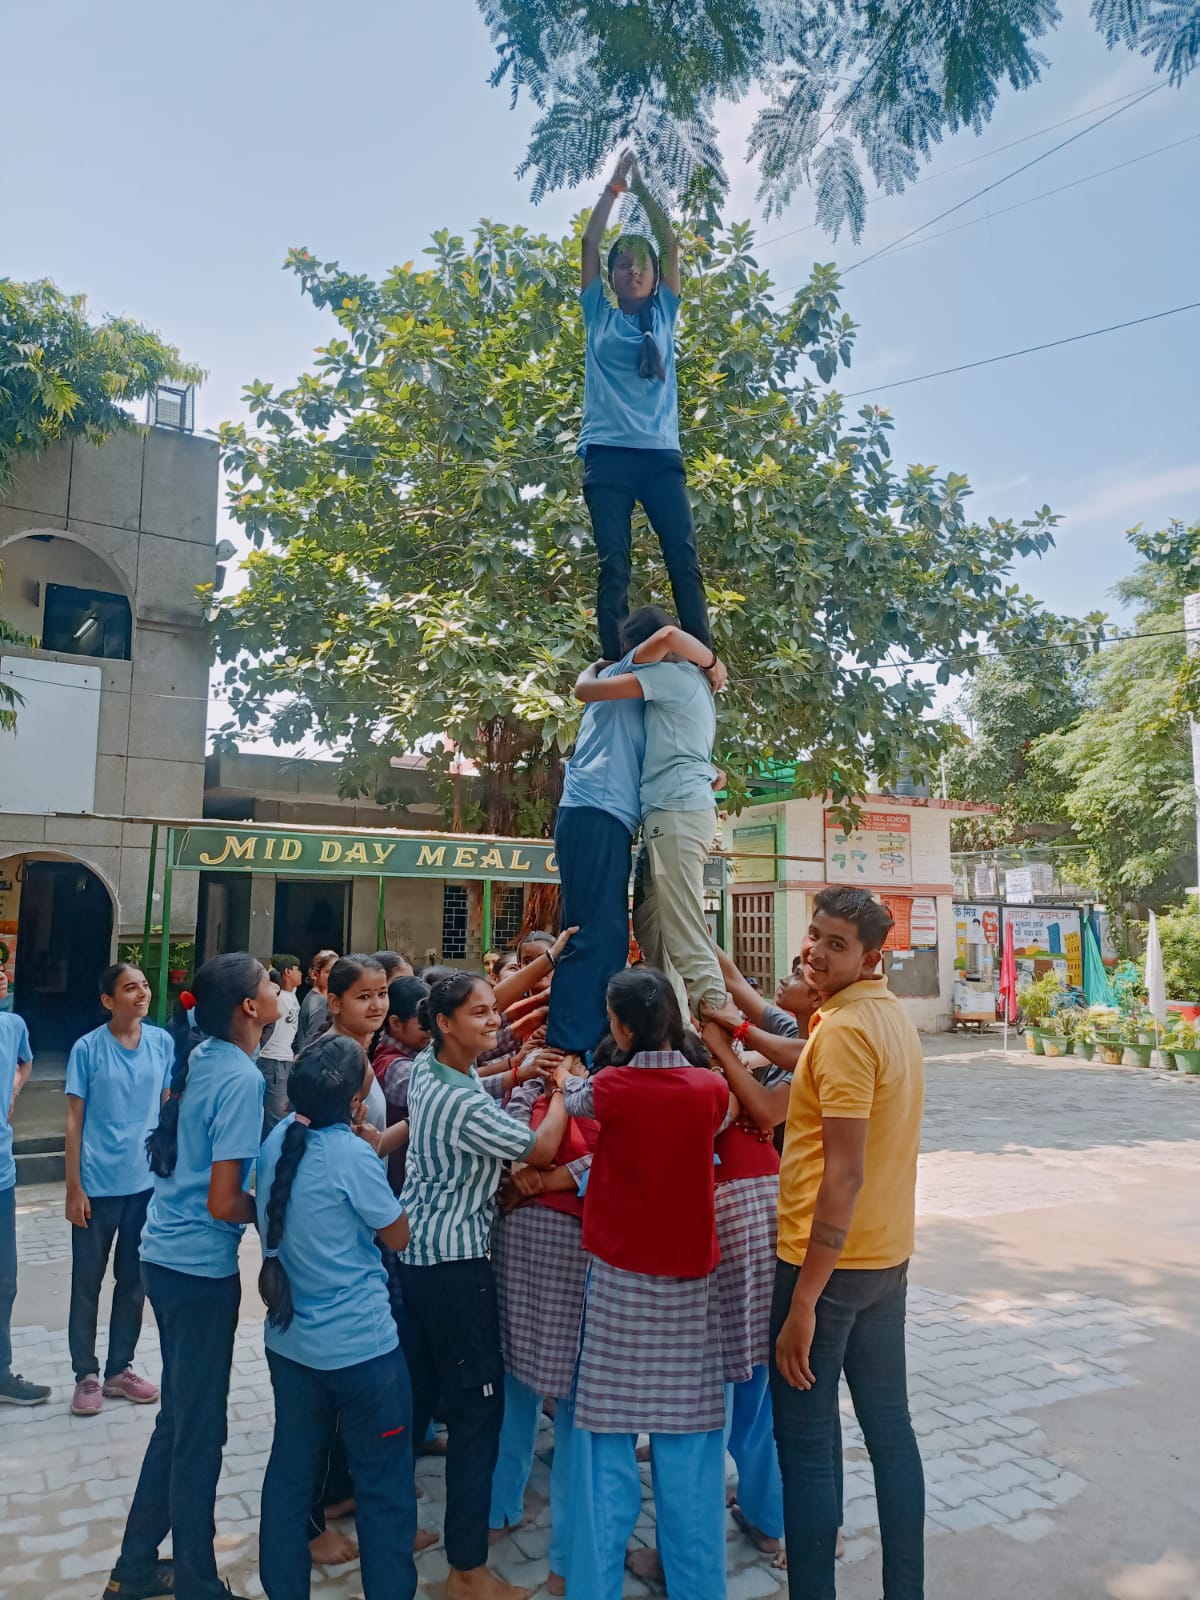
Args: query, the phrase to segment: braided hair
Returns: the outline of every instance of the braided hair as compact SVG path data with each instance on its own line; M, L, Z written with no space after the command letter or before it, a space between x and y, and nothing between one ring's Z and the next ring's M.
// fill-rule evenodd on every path
M284 1332L293 1322L294 1308L291 1284L279 1255L293 1182L307 1146L309 1130L350 1123L352 1101L362 1090L368 1066L362 1047L344 1035L325 1034L302 1051L291 1071L287 1092L297 1115L285 1131L266 1208L267 1229L264 1241L264 1259L258 1285L270 1325Z
M665 381L666 370L654 336L653 321L654 308L658 300L658 291L661 280L661 270L659 258L650 241L640 235L622 235L615 243L609 253L607 267L608 278L611 286L614 267L620 255L627 252L649 257L654 269L654 288L639 307L636 316L642 337L638 358L638 375L648 381Z
M673 987L662 971L644 964L618 972L609 983L606 998L609 1011L633 1036L625 1061L642 1052L672 1050L685 1053L686 1033Z
M145 1140L150 1169L158 1177L170 1177L175 1170L178 1153L178 1127L180 1103L187 1084L191 1055L196 1045L207 1036L228 1040L234 1017L245 1000L255 997L265 974L261 963L245 952L222 954L203 964L194 975L192 992L185 997L194 1002L194 1026L182 995L174 1009L170 1030L174 1040L175 1054L171 1083L157 1126Z

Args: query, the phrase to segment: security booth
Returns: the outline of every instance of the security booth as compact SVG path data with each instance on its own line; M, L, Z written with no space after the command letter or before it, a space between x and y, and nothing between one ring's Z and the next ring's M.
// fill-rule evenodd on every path
M160 938L156 949L152 936L155 926L169 928L175 875L180 872L201 874L202 923L205 880L237 885L248 879L250 913L238 925L250 928L246 944L258 950L277 949L272 918L264 913L257 923L253 911L254 879L268 880L273 901L275 881L291 884L359 884L373 892L374 918L371 931L377 948L387 943L386 902L388 886L395 880L423 880L450 885L479 884L480 927L485 947L494 926L494 896L515 886L558 884L554 841L374 828L355 830L300 824L268 826L208 819L200 821L160 819L152 824L142 951L156 950L157 968L154 977L157 1021L165 1022L173 981L169 940ZM464 893L462 910L464 938L460 960L466 957ZM229 948L241 948L218 937L215 942ZM161 889L156 888L161 859Z

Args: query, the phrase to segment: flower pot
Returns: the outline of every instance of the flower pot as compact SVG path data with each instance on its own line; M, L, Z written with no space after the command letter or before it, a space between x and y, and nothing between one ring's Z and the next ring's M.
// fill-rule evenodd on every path
M177 986L181 986L185 983L187 976L186 969L169 969L168 974L168 979L171 984Z
M1092 1061L1097 1046L1091 1041L1077 1039L1073 1041L1074 1055L1084 1060Z
M1158 1036L1155 1030L1151 1029L1139 1029L1137 1037L1138 1046L1144 1046L1148 1045L1152 1048L1156 1047L1158 1040Z
M1037 1029L1027 1029L1026 1034L1027 1049L1036 1055L1044 1054L1043 1045L1043 1034Z
M1062 1036L1047 1034L1043 1036L1043 1052L1045 1056L1056 1058L1066 1057L1072 1053L1073 1041Z
M1125 1054L1129 1065L1146 1068L1150 1066L1154 1048L1153 1044L1146 1045L1140 1044L1126 1045Z
M1118 1040L1102 1039L1097 1041L1097 1049L1103 1062L1109 1065L1121 1065L1124 1057L1124 1045Z
M1192 1050L1175 1050L1174 1055L1178 1068L1189 1075L1200 1075L1200 1049Z

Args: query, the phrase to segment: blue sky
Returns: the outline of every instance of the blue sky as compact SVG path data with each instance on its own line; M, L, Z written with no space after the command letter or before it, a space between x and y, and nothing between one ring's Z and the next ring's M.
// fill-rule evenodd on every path
M157 327L212 374L197 399L199 427L238 415L241 386L252 378L291 382L332 328L279 268L291 244L373 275L417 255L437 226L466 230L483 214L554 230L591 199L597 185L532 206L515 174L530 116L486 83L494 58L474 0L444 0L422 7L372 0L339 9L300 0L179 7L125 0L101 6L71 0L51 7L16 7L6 16L5 126L23 131L0 217L0 272L87 292L94 310L129 313ZM1200 140L1001 216L1013 204L1200 131L1200 74L1178 90L1167 88L940 226L974 225L864 266L847 278L842 304L860 325L857 357L842 389L873 388L896 415L896 457L969 474L978 516L1023 515L1046 502L1065 515L1054 555L1021 565L1020 581L1052 607L1077 612L1110 605L1105 592L1130 566L1123 529L1200 515L1200 457L1196 435L1200 311L970 373L888 391L882 384L1194 301L1200 252ZM998 146L1157 82L1141 57L1105 51L1079 4L1047 45L1052 64L1038 88L1005 96L985 134L948 140L917 188L872 205L860 248L810 229L812 202L801 192L785 217L762 226L759 259L785 288L803 281L814 258L848 266L1092 121L1090 117L997 154ZM741 154L754 105L743 102L721 116L733 192L727 216L757 217L755 176Z

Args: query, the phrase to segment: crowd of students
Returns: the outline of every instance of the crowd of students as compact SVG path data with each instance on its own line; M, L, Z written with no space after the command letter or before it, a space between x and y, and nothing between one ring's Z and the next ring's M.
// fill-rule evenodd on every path
M678 243L626 153L583 236L584 490L598 547L600 658L575 685L585 709L554 825L564 931L531 933L484 976L436 966L416 975L401 955L316 955L303 1002L299 960L222 954L202 966L178 1005L170 1038L146 1022L150 988L134 966L111 967L99 985L108 1021L74 1047L68 1068L67 1215L74 1228L70 1334L77 1415L96 1415L108 1399L160 1405L107 1593L116 1600L229 1600L214 1555L214 1509L240 1300L239 1243L248 1224L259 1231L275 1431L262 1491L260 1571L269 1600L303 1600L315 1563L360 1557L365 1600L409 1600L418 1582L414 1556L437 1536L418 1527L413 1458L445 1424L447 1600L523 1600L488 1564L488 1547L520 1524L541 1412L554 1411L549 1592L580 1600L620 1600L627 1564L679 1600L724 1600L727 1508L748 1538L787 1571L791 1600L833 1600L841 1514L840 1380L844 1372L876 1472L886 1600L923 1600L923 1473L907 1407L903 1322L923 1090L920 1041L882 973L889 912L863 890L818 893L799 965L768 1002L711 940L702 877L716 834L715 700L728 675L712 646L679 442L673 344L680 297ZM11 1373L8 1326L16 1278L11 1132L0 1116L0 1401L41 1404L50 1392ZM628 614L632 510L639 500L658 533L683 627L653 606ZM608 256L611 302L603 292L600 246L615 200L632 186L658 240L620 238ZM11 1108L31 1060L23 1023L0 1012L0 1111ZM642 1497L637 1436L648 1435L657 1549L627 1556ZM153 1306L162 1356L161 1392L133 1368L145 1292ZM103 1379L95 1350L99 1290L114 1251L115 1287ZM358 1546L325 1525L353 1503ZM628 883L633 870L637 962L631 965ZM736 1492L726 1496L726 1452L736 1464Z

